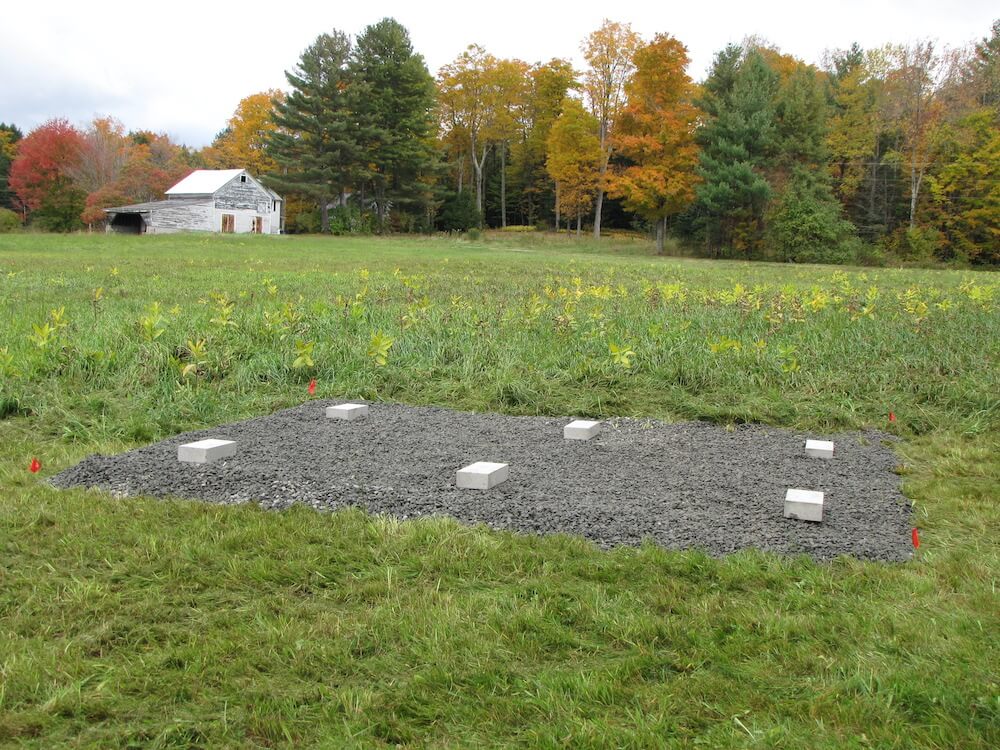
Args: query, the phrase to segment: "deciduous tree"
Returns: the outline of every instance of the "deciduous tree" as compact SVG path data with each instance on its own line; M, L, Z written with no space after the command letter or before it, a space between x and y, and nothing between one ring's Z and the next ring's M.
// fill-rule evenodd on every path
M535 224L543 210L554 209L554 197L553 182L545 168L546 153L548 136L555 121L561 112L562 104L569 91L577 87L576 75L571 63L565 60L553 59L547 63L534 65L528 73L526 87L525 104L522 110L523 137L512 145L512 172L520 189L520 207L529 224Z
M941 232L945 251L952 256L976 263L1000 263L1000 180L997 176L997 169L1000 164L1000 113L988 106L979 109L949 129L942 139L937 155L945 164L928 178L930 201L928 216L930 225Z
M905 165L909 175L909 228L916 228L920 191L930 163L929 156L932 149L935 130L944 113L940 96L948 71L943 57L936 52L934 42L925 41L891 48L893 67L889 75L890 101L895 121L901 130L900 159Z
M484 165L491 146L490 131L493 122L495 101L494 97L495 85L492 79L497 63L496 58L477 45L470 45L455 61L443 67L438 75L438 98L445 136L452 144L461 148L463 153L468 155L473 167L477 211L483 215Z
M569 98L564 101L561 114L554 124L549 134L546 167L556 184L557 194L556 220L558 225L560 212L569 217L576 217L578 234L580 233L582 213L590 209L600 182L600 173L603 154L599 136L599 121L585 110L578 100Z
M626 86L627 102L611 140L613 150L627 160L627 165L613 171L609 187L609 195L623 199L626 208L656 224L657 251L663 253L666 218L686 207L694 198L697 178L698 148L694 139L695 124L700 114L693 103L695 87L685 70L689 60L685 46L671 36L661 34L635 52L635 74Z
M642 38L627 25L605 20L600 28L593 32L583 43L582 51L590 67L584 74L584 87L591 110L599 123L599 140L602 156L596 197L594 227L594 237L599 239L605 186L604 182L610 157L611 136L617 119L625 103L625 85L634 70L634 57Z
M74 186L67 172L78 164L83 144L83 136L66 119L53 119L36 128L20 141L17 154L11 166L9 184L16 196L17 206L23 211L34 215L34 219L45 228L64 232L78 226L85 194Z
M240 101L223 131L218 134L211 145L203 151L203 157L209 167L224 169L243 168L258 176L272 174L277 168L277 163L268 149L269 137L278 128L274 120L275 106L284 102L285 96L281 90L274 89L248 95Z

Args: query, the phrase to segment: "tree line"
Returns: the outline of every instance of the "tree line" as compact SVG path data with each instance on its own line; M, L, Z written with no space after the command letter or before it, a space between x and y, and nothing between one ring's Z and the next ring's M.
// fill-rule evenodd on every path
M580 45L587 68L578 72L567 59L534 63L498 58L474 44L432 76L403 25L386 18L352 38L338 30L319 35L287 73L287 91L265 91L246 97L210 146L195 152L154 133L129 133L113 118L97 118L84 130L54 119L24 136L15 126L0 124L0 205L42 228L61 230L102 224L104 207L153 199L192 168L247 168L288 197L286 227L297 232L385 232L527 227L601 234L610 228L649 232L662 252L669 236L703 256L812 262L880 262L884 257L1000 264L1000 20L986 37L965 48L940 50L933 41L827 51L821 66L810 65L755 37L719 50L704 81L691 80L686 46L667 33L645 38L625 24L606 21Z

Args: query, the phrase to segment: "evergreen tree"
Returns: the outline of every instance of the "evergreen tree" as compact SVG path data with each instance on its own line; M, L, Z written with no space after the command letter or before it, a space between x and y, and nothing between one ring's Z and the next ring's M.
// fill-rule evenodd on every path
M12 124L0 123L0 208L14 208L14 195L8 184L8 179L10 168L16 154L16 144L23 136L20 130Z
M385 229L390 208L407 209L426 209L431 197L429 180L435 165L435 85L422 56L414 52L407 29L393 19L387 18L367 27L357 41L349 65L352 86L359 95L353 101L355 120L365 126L358 134L363 161L368 165L366 178L377 209L379 228Z
M706 85L706 95L702 106L711 117L698 135L702 148L698 173L704 181L697 188L698 208L708 247L717 253L723 247L731 247L748 255L759 245L765 209L773 191L763 171L774 150L778 135L775 123L774 99L779 79L756 50L750 51L734 70L735 52L731 46L718 55Z
M800 63L780 88L775 103L775 114L778 140L776 166L787 171L797 165L806 166L815 171L825 170L828 154L826 146L827 124L829 113L824 92L814 68Z
M978 101L983 106L1000 107L1000 20L995 20L992 26L990 36L983 39L975 45L974 56L972 66L972 76L976 89Z
M844 263L853 260L851 241L854 237L854 226L841 217L841 207L832 192L829 181L824 172L797 166L770 211L766 235L770 254L781 260L796 262Z
M360 141L362 133L354 114L357 99L363 92L353 85L347 67L351 47L347 35L336 30L329 34L322 34L302 54L295 70L285 73L292 90L284 102L275 100L274 120L279 129L270 135L269 147L280 169L266 181L279 189L309 196L319 203L321 216L321 231L330 231L329 206L342 199L366 172Z

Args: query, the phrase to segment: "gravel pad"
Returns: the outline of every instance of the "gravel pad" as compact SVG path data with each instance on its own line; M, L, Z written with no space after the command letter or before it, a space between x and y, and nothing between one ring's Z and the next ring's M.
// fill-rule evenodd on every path
M402 518L442 515L495 528L534 533L562 532L581 535L604 547L637 545L647 538L669 549L699 548L717 556L750 547L826 560L844 554L863 558L898 561L910 558L910 507L892 470L899 461L883 441L890 436L875 432L834 435L835 459L808 458L804 453L805 434L752 424L729 430L702 422L672 423L622 418L605 421L600 435L588 441L564 441L561 430L570 419L463 413L445 409L373 404L368 418L350 422L325 418L324 407L340 402L316 401L264 417L185 434L116 456L92 456L51 479L55 487L97 487L118 495L192 498L227 504L256 501L266 508L284 509L296 501L322 510L353 506ZM238 455L206 465L179 463L177 446L211 436L238 441ZM456 470L478 461L510 463L510 480L487 491L456 488ZM783 500L788 487L825 492L824 521L819 524L783 518Z

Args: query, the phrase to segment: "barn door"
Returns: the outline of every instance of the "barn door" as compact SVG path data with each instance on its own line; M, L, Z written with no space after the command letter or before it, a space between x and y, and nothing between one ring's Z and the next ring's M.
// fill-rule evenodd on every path
M260 235L263 231L263 221L262 217L258 216L254 217L253 224L253 232Z
M221 229L222 233L233 233L235 229L235 216L232 214L222 214L222 227Z

